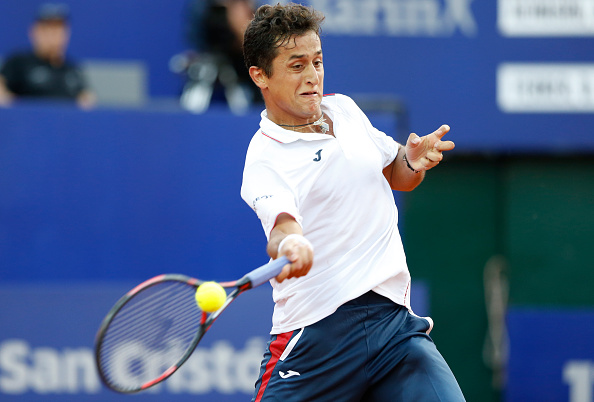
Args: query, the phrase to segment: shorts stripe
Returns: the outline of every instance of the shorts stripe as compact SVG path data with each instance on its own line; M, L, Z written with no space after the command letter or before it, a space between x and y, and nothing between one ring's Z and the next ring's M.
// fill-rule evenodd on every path
M281 334L278 334L275 340L271 342L269 348L271 356L269 360L266 364L266 368L264 373L262 379L258 392L254 401L256 402L260 402L268 384L271 378L275 367L281 355L292 337L293 331Z
M280 361L284 361L288 356L291 352L299 340L304 331L304 328L301 328L300 332L294 337L293 337L284 350L282 354L279 359Z

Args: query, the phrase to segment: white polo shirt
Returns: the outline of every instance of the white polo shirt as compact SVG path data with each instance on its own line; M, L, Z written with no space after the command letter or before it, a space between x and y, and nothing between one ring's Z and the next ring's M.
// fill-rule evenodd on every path
M284 129L268 119L266 111L262 112L261 127L251 140L247 153L241 191L242 198L257 212L268 239L279 213L287 213L293 216L302 227L304 236L314 245L314 266L306 276L278 282L271 279L275 304L271 334L283 333L310 325L328 316L344 303L372 290L408 308L410 304L410 278L397 225L397 211L392 191L381 170L396 158L400 146L392 138L374 128L359 107L347 96L337 94L324 97L321 108L332 120L335 137L326 134L300 133Z

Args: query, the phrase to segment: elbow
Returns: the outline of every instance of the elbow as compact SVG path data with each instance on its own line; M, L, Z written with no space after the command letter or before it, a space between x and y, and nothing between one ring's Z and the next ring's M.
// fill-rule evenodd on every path
M410 185L406 186L395 189L392 190L396 190L404 192L408 192L412 191L417 187L419 183L412 185Z
M415 180L403 180L396 183L395 183L391 186L392 190L400 191L405 192L409 192L413 190L419 186L423 180L424 178L424 172L422 172L418 174L418 178L416 177L415 176Z

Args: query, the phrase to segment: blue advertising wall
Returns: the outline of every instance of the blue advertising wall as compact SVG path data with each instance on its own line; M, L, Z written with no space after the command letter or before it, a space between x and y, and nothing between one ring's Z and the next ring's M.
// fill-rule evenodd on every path
M132 400L155 401L246 401L250 399L270 330L273 305L270 286L266 284L243 294L224 312L205 336L188 361L169 379L160 385L134 396L117 394L102 385L96 372L93 347L95 334L102 319L116 301L138 283L117 281L46 284L42 283L0 284L0 380L0 401L96 401L121 401ZM414 282L410 299L419 314L427 314L427 292L423 285Z
M95 280L118 278L140 280L168 271L192 273L207 269L213 280L230 280L267 261L264 233L256 215L239 196L245 155L251 137L258 128L260 116L256 112L240 117L231 115L227 110L213 111L206 115L194 115L177 110L155 112L150 110L128 111L103 109L85 112L63 105L31 104L9 109L0 109L0 124L3 128L0 137L0 232L2 261L0 281ZM392 135L395 125L394 116L371 113L370 119L380 129Z
M139 279L168 270L195 272L204 267L217 267L215 279L235 277L243 266L256 266L266 259L263 232L256 217L239 196L245 151L259 121L257 114L231 120L226 111L199 116L179 112L165 113L101 110L84 113L66 106L32 105L8 110L0 110L0 120L4 126L2 139L2 212L3 259L7 268L0 276L7 280L24 280L33 278L40 280L97 279L118 277ZM239 254L228 251L237 248L250 251Z
M594 400L594 347L591 342L594 337L594 314L593 310L560 308L548 309L532 307L533 308L512 308L508 314L509 348L509 359L507 377L506 400L511 402L530 401L555 401L588 402Z
M94 337L99 324L114 303L136 283L132 282L90 282L73 284L42 284L0 285L0 321L2 328L0 339L0 401L124 401L128 400L159 401L179 400L184 401L249 401L259 369L259 365L268 337L272 304L270 288L259 288L245 294L223 314L205 337L188 362L165 383L135 396L117 394L103 386L96 371L93 347Z
M405 100L409 110L411 130L427 134L446 122L452 127L451 138L470 146L467 150L489 150L534 152L551 151L591 152L594 148L591 128L594 124L594 90L592 22L594 18L590 0L543 0L523 2L519 0L476 1L472 0L310 0L304 3L312 5L326 14L323 30L326 93L373 93L396 95ZM169 58L190 46L186 38L188 0L163 0L146 2L141 0L103 1L69 0L72 13L72 39L70 54L77 59L138 60L147 64L149 93L152 97L178 96L184 82L168 69ZM40 0L9 1L0 2L0 56L27 45L26 29Z

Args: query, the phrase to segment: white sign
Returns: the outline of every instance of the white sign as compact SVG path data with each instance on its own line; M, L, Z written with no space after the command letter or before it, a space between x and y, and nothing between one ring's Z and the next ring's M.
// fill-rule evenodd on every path
M497 101L500 109L505 112L512 113L516 112L569 113L589 113L594 112L594 64L569 64L507 63L499 66L497 73Z
M569 387L569 402L592 402L594 394L594 362L586 360L570 360L564 365L562 374L563 380Z
M44 394L99 394L102 388L95 366L94 351L86 347L76 348L33 347L25 339L8 339L0 343L0 400L2 395L22 395L26 393ZM196 395L217 392L223 394L240 393L251 396L260 368L260 364L267 339L258 337L248 338L243 349L235 349L228 341L220 340L213 343L211 347L198 347L184 365L165 382L146 391L151 393L192 394ZM126 368L118 368L122 373Z
M594 0L498 0L498 26L502 35L512 37L543 37L594 36Z
M376 36L382 35L389 36L415 36L424 37L451 36L458 32L466 36L475 36L477 32L477 25L471 9L472 0L309 0L308 3L316 9L324 13L326 18L322 27L324 34L337 35Z

